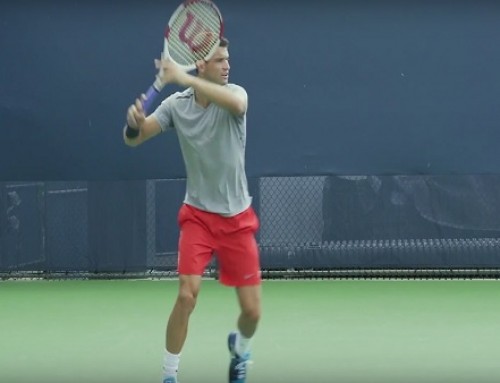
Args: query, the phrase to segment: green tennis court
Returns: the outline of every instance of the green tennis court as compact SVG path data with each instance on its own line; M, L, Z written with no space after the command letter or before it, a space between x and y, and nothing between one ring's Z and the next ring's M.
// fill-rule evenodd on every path
M253 364L250 368L248 382L263 383L300 382L398 382L463 382L471 383L498 382L500 378L500 283L492 280L335 280L264 281L263 318L253 345ZM0 383L41 382L126 382L159 383L160 377L165 323L176 295L177 282L168 280L114 281L5 281L0 283ZM190 330L181 361L179 378L182 383L225 382L227 365L226 334L233 329L238 311L234 290L222 287L214 280L206 280L203 285L190 325Z

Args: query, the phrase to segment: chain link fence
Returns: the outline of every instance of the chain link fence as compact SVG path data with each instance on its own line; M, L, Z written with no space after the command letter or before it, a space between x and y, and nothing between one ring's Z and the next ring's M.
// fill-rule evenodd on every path
M262 177L249 180L255 207L261 222L257 237L261 252L263 276L269 278L291 278L458 277L497 277L500 269L500 208L496 192L500 190L500 176L457 176L453 177L421 176L308 176L304 177ZM185 193L185 179L120 182L44 182L1 184L0 257L0 276L4 278L31 277L66 278L101 278L170 277L176 274L178 229L177 214ZM207 270L207 276L218 276L213 262Z

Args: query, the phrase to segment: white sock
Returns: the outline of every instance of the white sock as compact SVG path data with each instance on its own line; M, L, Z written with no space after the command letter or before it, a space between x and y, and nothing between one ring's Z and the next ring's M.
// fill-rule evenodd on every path
M236 346L236 352L241 356L249 352L252 338L247 338L242 335L240 331L237 331Z
M182 354L173 354L169 352L165 348L163 367L163 375L166 376L176 376L177 374L178 369L180 360L180 355Z

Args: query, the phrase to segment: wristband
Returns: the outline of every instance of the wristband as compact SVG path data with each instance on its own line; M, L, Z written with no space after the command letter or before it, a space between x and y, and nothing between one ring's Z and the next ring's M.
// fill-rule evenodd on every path
M137 129L131 128L127 123L125 134L127 138L136 138L139 134L140 133L139 129Z

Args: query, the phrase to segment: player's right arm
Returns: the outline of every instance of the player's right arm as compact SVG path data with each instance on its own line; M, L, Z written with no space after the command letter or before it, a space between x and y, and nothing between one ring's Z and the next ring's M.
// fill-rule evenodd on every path
M155 117L151 115L146 118L141 99L136 99L135 103L130 106L127 111L127 117L126 119L127 123L123 130L123 136L125 144L129 146L136 146L155 136L161 132L160 124Z

